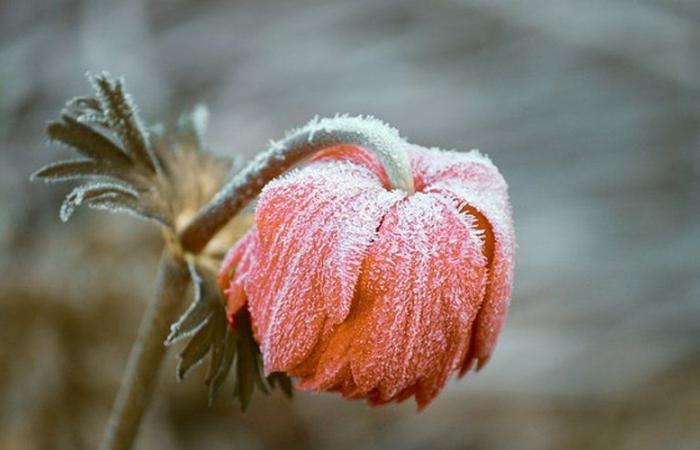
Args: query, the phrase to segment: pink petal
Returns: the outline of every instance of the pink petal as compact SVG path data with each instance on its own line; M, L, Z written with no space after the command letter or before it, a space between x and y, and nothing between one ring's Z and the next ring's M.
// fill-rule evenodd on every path
M349 145L340 145L326 148L316 153L311 159L311 161L333 160L340 161L348 161L365 167L374 173L379 179L385 188L390 189L390 183L384 167L376 156L363 148Z
M220 270L218 280L220 289L223 291L227 299L227 313L230 323L233 323L233 317L246 302L246 295L244 291L244 282L252 265L254 264L254 248L257 237L255 228L252 228L233 246L226 256Z
M473 188L481 187L490 189L497 185L497 189L507 190L507 185L498 171L489 158L474 150L467 152L460 152L435 149L428 149L414 145L407 147L414 175L414 181L417 190L422 190L436 182L448 180L458 180L465 183L469 183Z
M380 403L401 399L415 391L419 408L427 405L443 386L465 351L466 339L483 297L486 278L486 262L481 250L481 242L476 231L452 205L435 195L417 193L392 208L383 221L378 238L373 244L365 261L358 286L360 299L355 324L347 326L358 328L350 353L352 374L359 393L375 397L373 403ZM325 367L323 359L318 367Z
M477 359L477 368L481 368L489 359L506 316L511 293L515 247L515 236L506 182L489 159L474 151L467 153L423 151L413 149L412 154L412 163L425 192L438 193L452 200L457 208L474 217L477 225L484 233L485 252L489 260L489 280L484 305L476 320L469 350L462 365L462 375L473 365L472 359Z
M289 371L302 362L311 352L323 333L344 320L349 313L362 261L384 214L391 205L402 198L402 194L385 190L377 176L364 166L344 161L321 160L291 173L268 184L262 192L256 212L256 223L259 241L256 250L256 270L251 273L246 283L253 320L263 338L261 343L266 371Z

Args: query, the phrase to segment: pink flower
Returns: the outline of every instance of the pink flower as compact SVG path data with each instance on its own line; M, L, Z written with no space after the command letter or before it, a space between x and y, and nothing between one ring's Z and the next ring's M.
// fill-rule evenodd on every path
M338 391L348 398L365 398L373 405L402 400L414 395L420 409L424 407L440 392L453 372L465 373L475 364L478 370L489 360L506 314L511 290L515 242L506 182L489 159L475 151L462 153L433 150L413 146L408 149L416 190L412 196L397 190L389 191L386 172L371 153L357 147L339 146L322 150L309 164L269 183L261 193L255 216L255 225L230 251L220 272L220 286L227 296L229 317L247 304L267 372L283 371L300 379L298 388L314 391Z

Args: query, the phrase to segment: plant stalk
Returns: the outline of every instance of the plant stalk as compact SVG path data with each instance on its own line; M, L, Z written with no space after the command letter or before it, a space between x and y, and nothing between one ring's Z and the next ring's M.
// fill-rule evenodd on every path
M136 341L131 350L124 376L117 395L100 449L105 450L126 450L131 448L137 433L146 407L150 399L166 349L164 342L169 332L171 324L176 320L182 305L190 279L186 263L171 251L169 246L163 252L155 285L155 291L142 320Z
M410 194L414 189L410 165L406 149L407 143L399 136L397 131L375 119L352 117L341 117L333 119L315 120L303 127L290 133L282 140L274 143L234 177L197 215L180 234L180 242L184 250L195 254L201 251L217 232L256 197L268 182L281 175L295 165L322 149L334 146L349 145L361 147L375 154L382 164L391 182L393 188L403 190Z

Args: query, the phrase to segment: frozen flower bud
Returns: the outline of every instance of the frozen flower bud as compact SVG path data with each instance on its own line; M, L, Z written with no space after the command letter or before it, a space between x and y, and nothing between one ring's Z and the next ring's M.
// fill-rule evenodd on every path
M284 372L299 379L298 388L313 391L337 391L347 398L366 398L373 406L414 396L421 409L437 395L454 372L464 373L474 366L480 368L488 361L505 317L511 293L515 241L507 185L494 165L478 152L460 153L411 146L407 148L415 193L391 189L388 176L376 156L358 147L336 146L322 150L306 165L268 183L261 193L252 229L232 248L222 266L218 283L228 300L228 314L231 319L243 308L249 309L255 338L260 345L266 373Z

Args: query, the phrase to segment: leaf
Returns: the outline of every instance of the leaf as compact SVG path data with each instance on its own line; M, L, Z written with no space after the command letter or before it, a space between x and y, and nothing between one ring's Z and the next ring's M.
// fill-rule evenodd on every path
M211 321L207 321L195 334L184 349L179 355L179 362L177 368L177 375L179 380L182 381L189 370L203 359L209 351L211 344L211 334L212 330Z
M76 97L66 102L66 108L75 108L79 110L90 111L97 113L102 113L100 102L96 99L92 97Z
M72 192L68 194L61 207L60 212L60 218L65 223L72 215L76 207L89 200L107 193L118 194L133 198L134 200L138 198L138 193L132 188L126 185L114 183L91 183L77 187Z
M286 373L282 372L274 372L267 376L267 381L272 388L279 387L285 395L286 397L291 398L293 397L293 389L291 379Z
M181 363L178 367L178 378L182 379L190 368L204 357L212 349L209 373L206 380L213 379L219 371L224 354L227 323L223 302L217 288L211 286L217 282L209 271L192 262L188 262L188 266L194 287L194 299L191 305L175 324L171 325L171 332L164 344L169 345L185 338L192 336L181 355Z
M240 403L242 411L246 411L250 403L252 396L255 384L254 380L255 372L253 356L250 351L250 347L239 341L236 365L236 378L234 388L234 395Z
M267 377L263 376L263 365L260 350L254 338L248 311L244 309L235 315L233 327L229 325L223 298L218 286L216 276L211 270L191 262L189 266L194 286L194 300L176 323L171 326L171 332L165 343L170 345L186 338L190 339L181 353L177 373L179 379L184 378L190 369L209 354L210 359L204 385L208 386L208 401L212 404L216 394L223 384L234 365L233 394L244 411L248 408L256 389L266 394L272 389L279 387L289 398L292 394L292 383L285 373L274 373Z
M76 115L76 120L81 123L89 125L97 125L101 127L106 129L110 129L110 124L106 117L101 113L88 112L84 112Z
M106 164L101 164L95 161L86 159L81 159L77 160L65 160L50 164L42 168L31 175L30 179L41 179L46 182L60 182L73 180L88 177L93 177L97 176L104 177L115 177L118 172L115 172L114 168Z
M211 405L216 394L228 375L235 359L237 348L236 336L233 330L227 326L224 342L224 349L221 363L216 374L209 383L209 404Z
M189 270L194 287L194 298L189 307L176 323L172 324L170 333L165 342L165 345L170 345L187 337L193 333L214 315L218 306L221 302L218 297L218 290L213 290L205 285L205 280L200 273L201 269L199 269L192 263L188 263ZM213 292L214 298L211 297Z
M119 138L128 154L132 156L136 162L156 173L157 162L151 149L145 128L142 124L138 111L130 95L125 93L122 79L111 80L105 72L90 79L98 93L98 98L101 109L104 113L110 127Z
M50 139L57 141L69 146L84 156L96 160L103 160L110 161L116 164L121 164L126 165L131 164L131 159L111 140L99 132L88 126L77 121L65 113L62 117L62 122L53 122L49 124L46 131Z
M113 192L109 192L91 198L85 201L88 206L94 209L102 210L114 213L126 213L131 214L141 219L153 221L163 226L168 226L168 222L167 218L163 217L156 211L149 210L142 206L140 201L127 195Z
M218 373L223 360L226 334L228 325L225 315L219 314L212 317L212 329L211 340L212 342L210 364L205 383L208 387L210 385L214 378Z

